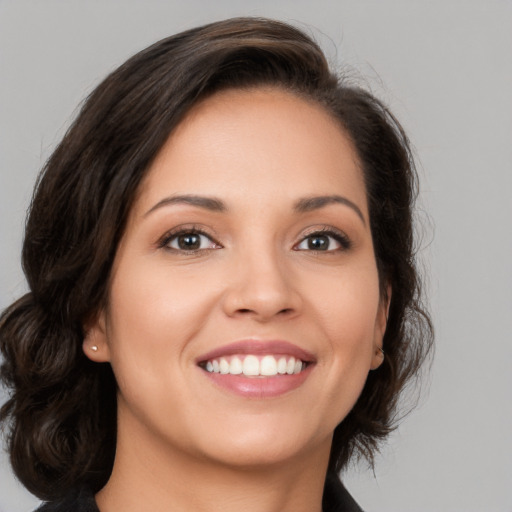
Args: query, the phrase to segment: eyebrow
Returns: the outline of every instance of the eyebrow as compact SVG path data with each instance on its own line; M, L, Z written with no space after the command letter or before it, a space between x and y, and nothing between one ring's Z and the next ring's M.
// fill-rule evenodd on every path
M298 200L294 206L295 211L302 213L310 212L324 207L331 204L341 204L349 207L357 214L366 226L366 221L360 208L354 203L345 197L337 195L328 195L326 196L315 196Z
M145 216L162 207L177 204L185 204L202 208L210 211L219 212L226 212L228 209L225 203L219 199L212 197L186 194L188 195L179 195L167 197L161 200L148 210L144 215ZM329 195L325 196L315 196L299 199L294 206L294 210L299 213L305 213L320 209L331 204L341 204L349 207L357 214L365 225L367 225L362 212L358 206L347 198L337 195Z
M224 212L228 210L225 203L218 199L210 197L194 195L178 195L164 198L147 211L144 215L145 216L162 207L175 204L186 204L202 208L210 211L219 212Z

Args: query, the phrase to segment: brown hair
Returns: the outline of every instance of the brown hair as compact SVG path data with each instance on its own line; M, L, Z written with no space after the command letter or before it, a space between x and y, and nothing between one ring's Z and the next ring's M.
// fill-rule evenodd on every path
M410 378L416 375L432 344L432 324L420 301L420 283L414 260L412 210L416 194L417 178L406 134L384 105L365 90L351 86L331 72L320 48L304 33L284 23L260 18L238 18L210 24L169 37L138 53L107 77L87 98L79 115L41 172L27 220L22 263L31 291L5 310L0 319L0 348L4 358L0 378L12 393L1 409L0 419L9 425L8 442L13 470L28 489L42 499L55 499L75 485L87 485L97 492L108 480L113 464L116 433L116 383L109 364L93 364L82 354L83 322L105 305L110 269L140 181L171 132L198 100L221 89L271 85L316 101L337 118L352 139L362 164L367 190L372 234L381 283L390 283L392 292L387 329L384 339L385 361L379 369L370 373L362 394L351 412L335 430L329 468L341 470L354 454L364 454L371 461L378 444L392 429L400 393Z

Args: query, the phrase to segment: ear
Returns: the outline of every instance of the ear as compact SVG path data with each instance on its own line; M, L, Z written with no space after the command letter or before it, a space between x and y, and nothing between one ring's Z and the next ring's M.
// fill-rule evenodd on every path
M380 366L384 360L385 354L383 347L383 340L387 325L387 321L389 314L389 310L392 290L390 285L388 284L384 293L381 298L375 322L374 337L374 349L371 364L371 369L375 370L380 367Z
M100 312L94 315L91 319L84 323L84 339L82 347L84 354L93 362L110 362L110 353L107 334L105 313L102 309Z

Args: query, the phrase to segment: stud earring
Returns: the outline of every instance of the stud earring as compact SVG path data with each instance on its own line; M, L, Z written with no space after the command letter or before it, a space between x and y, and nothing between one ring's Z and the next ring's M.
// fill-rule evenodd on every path
M90 347L93 352L97 352L98 350L98 346L94 345L93 345Z

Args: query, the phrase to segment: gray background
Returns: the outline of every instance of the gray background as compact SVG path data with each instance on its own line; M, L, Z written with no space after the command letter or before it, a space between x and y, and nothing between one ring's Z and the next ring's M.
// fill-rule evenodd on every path
M344 481L367 512L463 511L470 512L512 511L512 337L512 210L510 192L512 185L512 0L358 1L253 1L63 0L0 0L0 309L6 306L26 289L19 263L24 216L37 172L62 135L80 100L105 74L137 50L176 31L233 15L265 15L311 27L333 62L359 70L374 92L388 102L406 127L418 154L423 185L421 203L425 231L423 256L431 274L430 294L437 334L437 351L428 388L418 409L408 417L378 457L375 476L363 466L351 470ZM5 455L0 455L0 512L30 511L37 503L11 476Z

